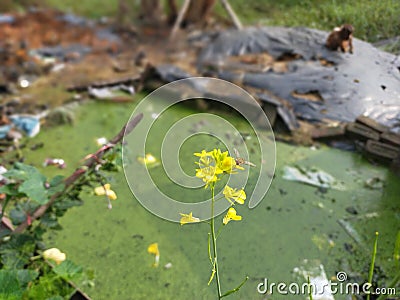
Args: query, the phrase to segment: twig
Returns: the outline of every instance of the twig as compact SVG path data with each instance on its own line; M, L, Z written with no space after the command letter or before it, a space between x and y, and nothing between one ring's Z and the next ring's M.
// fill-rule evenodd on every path
M227 12L229 16L230 16L235 26L238 30L242 30L243 28L243 26L240 20L237 16L234 11L230 5L227 0L221 0L222 5Z
M31 216L31 222L41 217L47 210L56 200L59 196L63 194L68 187L72 185L75 181L88 171L90 168L94 166L103 155L117 144L122 141L125 134L128 135L137 125L141 120L143 118L143 114L139 114L133 118L130 122L126 124L116 136L107 144L103 146L88 158L83 166L75 170L73 174L68 177L64 182L65 186L64 190L53 195L49 201L45 204L39 207ZM28 221L23 221L12 233L21 233L29 227Z
M175 22L169 38L172 39L174 39L173 38L180 27L184 17L189 7L191 0L185 0L185 1L181 9Z

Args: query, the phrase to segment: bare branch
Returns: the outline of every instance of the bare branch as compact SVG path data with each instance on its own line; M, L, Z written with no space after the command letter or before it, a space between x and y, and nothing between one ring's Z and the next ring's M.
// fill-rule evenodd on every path
M137 125L141 120L143 118L143 114L141 113L128 122L115 137L111 139L109 143L103 146L89 157L86 161L84 165L75 170L73 174L66 178L64 182L65 186L64 190L55 194L51 197L50 201L43 205L38 208L32 215L30 221L32 222L37 219L44 215L47 210L57 199L61 195L65 192L67 188L71 185L91 168L95 166L99 159L109 150L122 141L124 135L128 135ZM18 226L12 233L21 233L29 227L28 221L25 221Z

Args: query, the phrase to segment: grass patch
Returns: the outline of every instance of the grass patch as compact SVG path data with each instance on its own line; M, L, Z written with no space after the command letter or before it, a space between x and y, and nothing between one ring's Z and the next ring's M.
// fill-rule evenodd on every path
M251 1L231 0L232 5L245 23L259 23L263 25L298 26L303 26L330 31L336 26L346 23L351 23L355 28L355 37L372 42L393 37L399 34L400 28L400 1L392 0L383 0L379 1L369 0L355 0L351 1L335 0L317 0L295 1L290 0L274 1Z
M400 31L400 0L354 0L350 1L338 0L305 0L301 1L287 0L276 1L272 0L255 0L251 1L235 0L229 1L241 19L246 24L252 24L288 26L303 26L330 31L335 27L344 23L351 23L355 28L355 37L371 42L386 39L397 36ZM98 18L102 16L116 17L118 10L118 0L85 0L81 1L71 0L19 0L15 1L7 0L1 0L0 11L10 10L13 6L19 8L33 4L46 5L66 11L91 18ZM133 22L138 12L139 1L126 0L129 8L127 13ZM216 5L216 13L226 18L227 16L220 5ZM162 1L165 5L167 1Z

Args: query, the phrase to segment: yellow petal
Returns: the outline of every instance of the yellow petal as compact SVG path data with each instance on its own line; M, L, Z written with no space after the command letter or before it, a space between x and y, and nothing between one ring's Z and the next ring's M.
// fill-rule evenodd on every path
M112 190L107 190L106 195L107 195L109 199L114 200L118 199L117 198L117 197L116 193Z
M233 203L232 200L240 204L244 204L244 202L246 198L246 194L244 190L242 189L239 190L232 188L227 185L224 188L224 189L223 193L226 199L231 203Z
M185 214L181 213L179 214L183 217L181 217L180 224L183 225L188 223L192 223L199 222L200 220L199 218L195 217L194 218L191 211L190 214Z
M159 257L160 253L158 247L158 243L154 243L150 245L149 244L147 251L149 252L147 253L153 254L157 256L158 255Z
M138 157L137 160L142 164L148 167L154 167L160 164L156 157L155 158L152 154L148 153L143 157Z
M223 224L225 225L230 221L232 220L237 221L241 220L242 218L241 216L237 215L236 210L232 207L230 207L228 211L223 220Z
M99 196L101 196L106 195L109 199L114 200L118 199L116 193L112 190L111 189L111 185L107 183L103 186L96 187L94 190L94 193Z
M45 250L43 253L43 257L47 260L52 260L56 262L56 264L59 264L66 259L66 254L62 252L57 248L52 248Z
M94 191L95 194L101 196L101 195L105 195L107 190L110 190L110 184L105 184L104 186L100 186L95 188Z

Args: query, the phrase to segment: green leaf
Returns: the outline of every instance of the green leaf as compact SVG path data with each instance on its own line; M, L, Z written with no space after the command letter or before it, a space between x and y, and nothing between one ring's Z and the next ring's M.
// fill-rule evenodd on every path
M75 264L71 261L69 260L65 260L60 264L54 267L53 270L55 273L61 277L66 280L70 280L72 281L78 278L82 275L82 271L83 271L82 267Z
M9 178L13 178L19 180L26 180L30 178L32 176L36 174L40 174L40 173L35 167L27 165L22 163L16 162L13 167L14 168L10 170L3 174L4 177Z
M65 177L60 175L56 175L58 176L53 177L49 184L50 184L50 188L48 190L48 195L51 196L59 192L62 192L65 188L64 179Z
M47 191L47 190L44 185L46 180L44 176L39 173L37 174L32 174L32 176L21 184L19 188L19 191L26 194L27 196L36 202L42 205L47 203L49 201L49 197Z
M0 187L0 193L3 193L12 196L18 195L18 190L15 186L15 184L8 184Z
M34 281L32 280L36 279L39 274L37 271L24 269L22 270L17 270L17 274L18 280L21 286L25 288L28 286L29 282Z
M22 223L26 220L26 213L19 208L18 207L13 209L12 209L9 214L10 219L11 219L13 224L18 225Z
M38 276L38 272L31 270L0 270L0 299L21 299L22 295L28 284Z
M15 272L7 270L0 270L0 299L5 299L9 300L20 299L22 296L24 289L21 288L19 283L18 278Z
M246 283L249 278L247 275L244 280L235 288L227 292L220 297L221 298L225 297L239 291L242 286Z
M29 258L33 255L33 252L35 248L35 239L28 234L19 234L17 235L13 235L9 241L2 244L0 246L1 263L3 264L5 268L12 269L21 269L29 262Z

